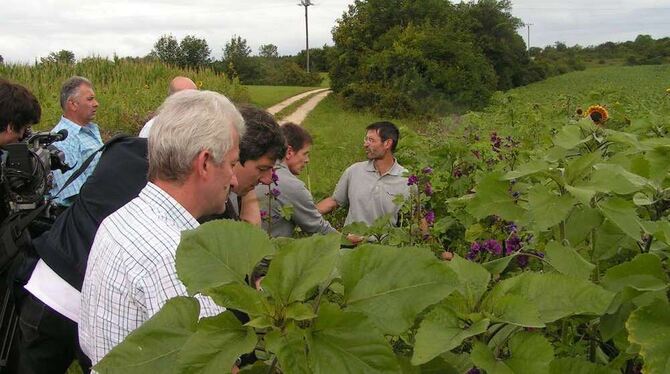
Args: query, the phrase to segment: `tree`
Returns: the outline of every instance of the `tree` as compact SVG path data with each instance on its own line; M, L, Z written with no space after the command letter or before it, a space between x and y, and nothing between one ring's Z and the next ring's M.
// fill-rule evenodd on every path
M201 39L191 35L186 35L181 41L179 45L180 54L179 59L181 67L198 68L207 65L210 61L210 55L211 51L205 39Z
M154 45L154 47L152 51L152 55L154 55L161 61L167 64L176 65L180 64L181 50L179 44L176 38L170 34L171 35L162 35L159 39Z
M252 50L248 45L246 39L234 35L225 47L223 57L224 71L230 76L238 76L242 82L247 82L257 78L259 74L259 65L250 57Z
M40 59L42 63L49 64L47 63L68 64L75 64L75 54L68 50L61 50L57 52L52 52L46 57Z
M0 64L3 64L4 63L4 59L2 55L0 55Z
M264 44L259 47L259 56L261 57L270 59L279 57L278 53L278 49L276 45L272 44Z

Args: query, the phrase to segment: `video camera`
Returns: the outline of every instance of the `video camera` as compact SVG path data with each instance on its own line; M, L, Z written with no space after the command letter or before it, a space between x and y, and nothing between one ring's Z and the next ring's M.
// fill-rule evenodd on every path
M72 168L65 163L65 154L51 143L66 139L68 132L64 129L56 133L42 132L29 135L26 142L9 144L4 147L7 154L2 166L2 186L5 190L11 212L15 212L34 209L48 200L48 193L53 184L52 170L60 170L64 172Z

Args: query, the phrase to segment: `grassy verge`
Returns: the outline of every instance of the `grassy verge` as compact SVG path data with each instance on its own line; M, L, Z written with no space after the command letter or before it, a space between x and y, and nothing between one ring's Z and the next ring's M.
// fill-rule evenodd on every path
M308 87L286 86L261 86L247 85L246 88L250 98L251 103L263 108L267 108L284 100L292 96L311 90L317 89L319 87Z

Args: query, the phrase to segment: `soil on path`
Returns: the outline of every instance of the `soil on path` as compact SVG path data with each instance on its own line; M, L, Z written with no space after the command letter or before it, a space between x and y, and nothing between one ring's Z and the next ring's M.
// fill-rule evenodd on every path
M288 98L279 103L267 108L267 110L270 114L274 115L290 105L295 102L303 98L311 95L318 92L330 90L327 88L322 88L304 92L294 96Z
M318 103L331 93L333 91L327 90L318 93L309 98L306 102L298 107L294 112L287 116L283 118L279 121L280 125L286 123L291 122L300 125L311 111L318 105Z

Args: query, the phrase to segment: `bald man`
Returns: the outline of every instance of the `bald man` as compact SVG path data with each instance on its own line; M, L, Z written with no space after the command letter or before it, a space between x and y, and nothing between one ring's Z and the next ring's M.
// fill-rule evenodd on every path
M168 90L168 96L170 96L177 92L184 90L197 90L196 84L190 79L186 77L181 76L177 76L170 82ZM148 138L150 130L153 124L156 117L153 117L144 125L140 132L138 136L144 138Z

